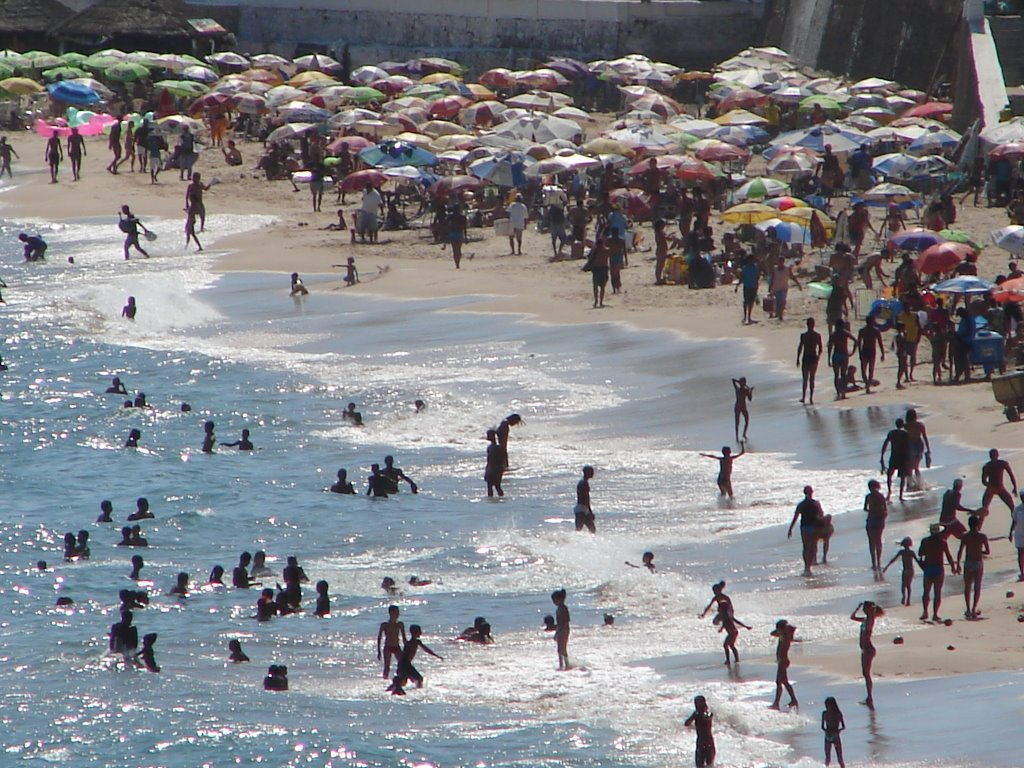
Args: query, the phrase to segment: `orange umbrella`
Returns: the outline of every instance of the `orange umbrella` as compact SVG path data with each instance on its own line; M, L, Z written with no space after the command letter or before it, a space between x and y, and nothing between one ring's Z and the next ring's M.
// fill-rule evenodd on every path
M992 296L994 300L1001 303L1011 302L1024 303L1024 277L1020 277L1004 281L993 289Z

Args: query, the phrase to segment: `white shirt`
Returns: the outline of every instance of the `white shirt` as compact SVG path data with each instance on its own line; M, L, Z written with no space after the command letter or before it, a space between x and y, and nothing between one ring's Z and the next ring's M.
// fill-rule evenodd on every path
M1013 542L1016 547L1024 549L1024 504L1018 504L1014 509L1012 513L1012 518L1015 524L1013 538Z
M364 190L361 202L361 211L370 214L378 214L382 201L380 193L375 188L369 188Z
M512 228L516 230L525 230L528 214L528 208L524 203L517 201L508 207L507 211Z

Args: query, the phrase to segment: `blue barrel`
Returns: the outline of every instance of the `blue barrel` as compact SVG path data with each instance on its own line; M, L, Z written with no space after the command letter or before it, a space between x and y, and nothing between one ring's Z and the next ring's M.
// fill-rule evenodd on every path
M981 330L976 333L972 341L970 355L970 363L978 365L984 365L987 371L1002 366L1004 360L1005 340L1001 335L993 331Z

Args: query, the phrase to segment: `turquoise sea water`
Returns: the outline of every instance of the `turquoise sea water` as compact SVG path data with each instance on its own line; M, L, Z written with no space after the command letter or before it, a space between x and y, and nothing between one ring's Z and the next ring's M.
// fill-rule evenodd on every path
M114 223L97 219L43 227L51 246L48 264L22 264L13 250L3 256L2 354L10 367L0 382L0 683L3 693L0 765L207 766L661 766L690 764L693 736L681 728L695 693L707 693L717 714L722 765L812 765L818 756L817 717L826 682L805 682L803 714L767 712L772 686L770 626L782 615L797 621L805 639L824 643L853 635L848 611L868 594L897 602L898 586L872 583L858 511L880 438L898 412L893 409L803 409L793 405L798 381L750 358L742 345L703 344L608 323L566 328L474 311L473 298L397 301L323 288L312 275L304 302L287 297L287 275L213 274L213 256L181 255L177 222L154 226L161 235L152 259L123 262ZM294 554L312 579L330 582L332 616L316 619L312 583L304 590L306 613L259 624L253 619L257 591L205 588L207 573L218 563L230 573L241 551L261 549L277 573ZM130 551L115 546L118 529L140 495L148 498L157 519L143 523L149 608L135 612L139 633L158 632L159 675L118 666L106 653L106 631L117 618L117 591L129 587ZM393 602L443 659L417 658L428 685L400 699L387 695L374 654L375 631ZM875 740L849 739L847 760L880 764L965 765L966 746L950 754L925 733L897 737L898 722L871 725L853 703L858 686L845 686L851 730L882 729ZM794 503L808 481L838 522L831 566L810 582L800 577L798 545L784 539ZM736 463L736 506L718 502L713 463L697 455L731 442L731 377L743 374L757 387L749 454ZM717 578L727 578L740 616L756 630L741 637L742 671L730 676L720 664L720 638L700 613ZM340 466L360 488L371 464L391 453L422 490L380 501L324 493ZM485 430L513 411L527 421L513 431L505 500L487 501L482 480ZM558 674L552 639L540 630L552 589L568 589L575 671ZM596 466L593 493L599 536L572 531L573 488L584 462ZM935 504L931 496L893 512L886 540L919 535ZM250 428L258 452L201 454L202 423L210 419L223 442ZM484 648L451 641L478 614L490 620L497 643ZM62 563L63 533L88 530L93 554L88 562ZM115 374L155 406L149 411L119 408L123 397L101 394ZM265 694L261 678L271 663L288 665L291 691ZM259 226L259 217L211 217L211 237ZM945 446L931 481L939 484L969 458ZM389 598L378 586L385 575L404 585L412 574L435 582ZM179 570L189 572L195 592L185 601L166 596ZM357 430L339 417L347 402L356 401L367 425ZM226 664L230 638L240 638L251 664ZM629 568L646 549L656 552L657 575ZM126 296L136 295L140 314L133 324L118 317ZM115 525L94 524L102 498L113 501ZM141 450L121 448L132 427L142 430ZM26 222L6 222L0 240L9 241ZM57 596L75 600L70 610L54 607ZM1005 765L994 748L983 761ZM792 674L801 690L798 650Z

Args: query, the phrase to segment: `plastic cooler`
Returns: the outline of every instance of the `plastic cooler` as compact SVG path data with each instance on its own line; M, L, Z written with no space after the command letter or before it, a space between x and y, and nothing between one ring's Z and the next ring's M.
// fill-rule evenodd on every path
M984 365L987 371L1003 365L1004 359L1005 340L1001 335L993 331L981 330L976 333L972 342L970 356L970 363L978 365Z

